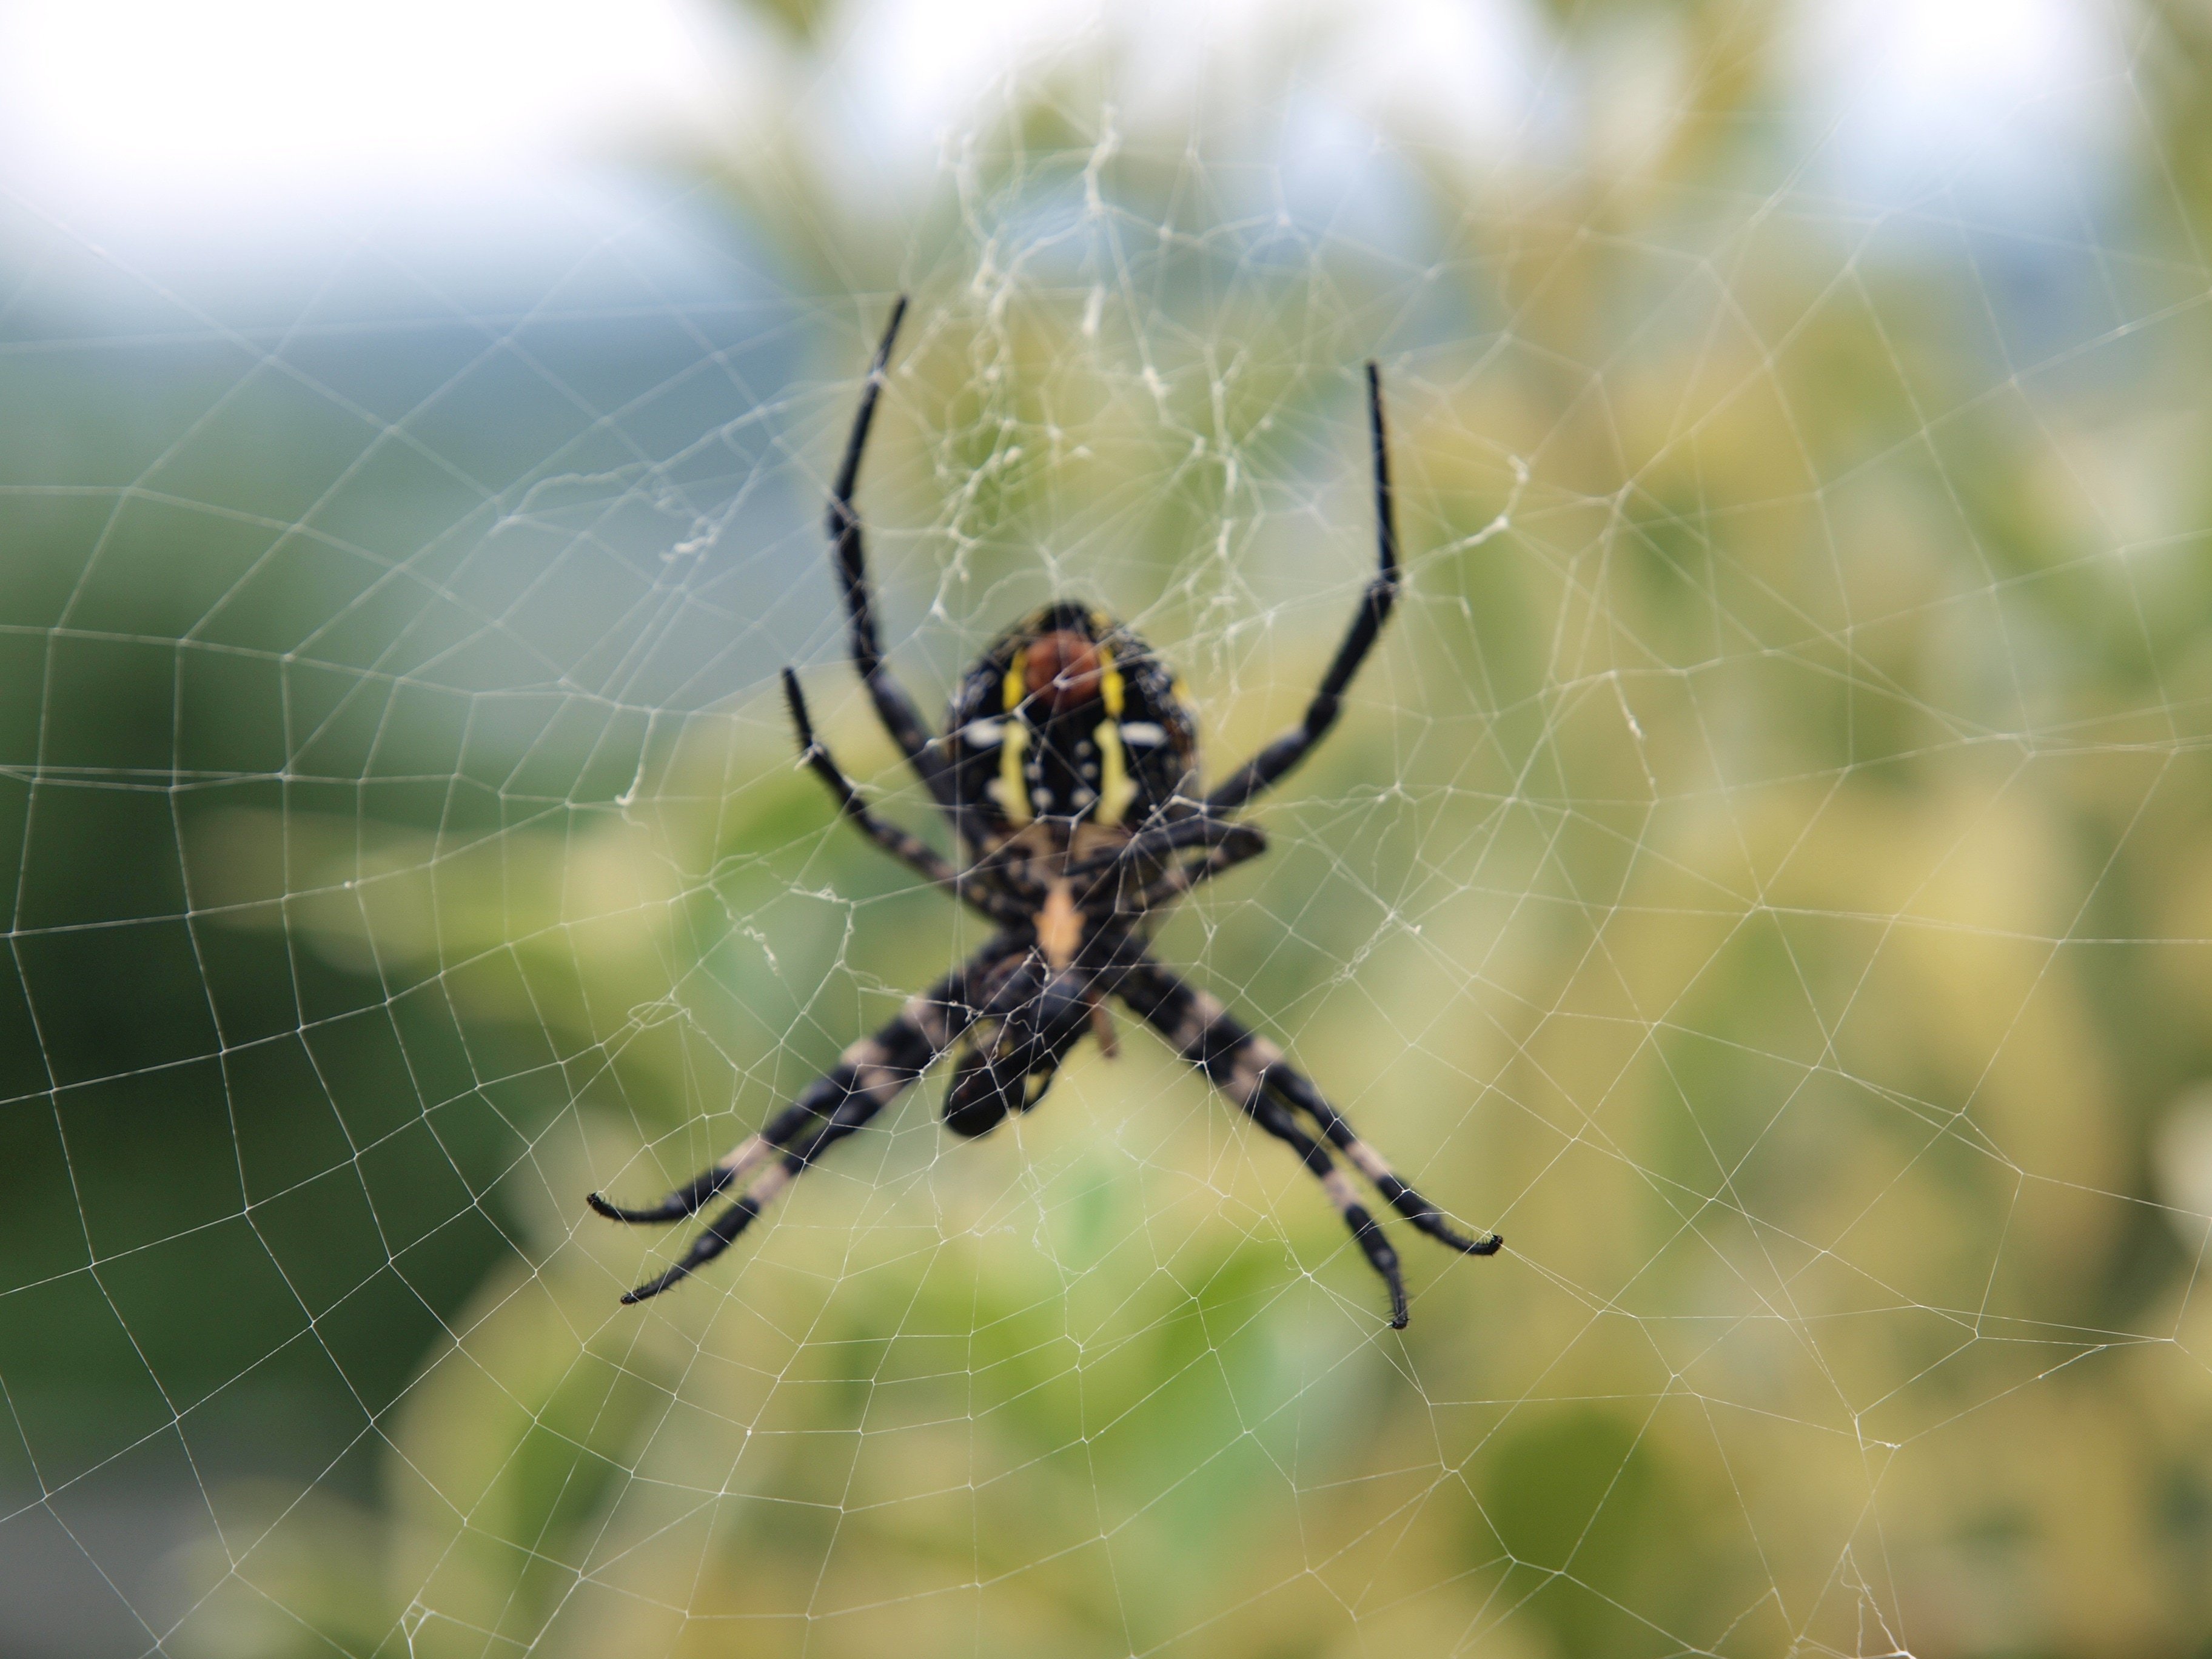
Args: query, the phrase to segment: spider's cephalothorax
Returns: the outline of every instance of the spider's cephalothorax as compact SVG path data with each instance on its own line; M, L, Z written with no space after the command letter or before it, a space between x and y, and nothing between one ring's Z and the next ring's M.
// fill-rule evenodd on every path
M739 1192L666 1271L624 1295L626 1304L655 1296L720 1254L778 1194L837 1141L861 1129L941 1056L957 1054L943 1109L949 1128L978 1135L1042 1099L1066 1054L1089 1033L1112 1051L1109 1001L1119 1000L1207 1076L1256 1126L1288 1145L1322 1185L1391 1296L1391 1325L1403 1328L1408 1313L1397 1255L1332 1152L1339 1153L1419 1231L1470 1255L1496 1253L1498 1234L1462 1235L1388 1164L1275 1047L1152 957L1147 934L1158 913L1194 886L1265 850L1265 836L1237 814L1300 761L1334 724L1341 697L1393 606L1400 581L1379 373L1366 368L1380 558L1358 611L1301 721L1209 792L1199 787L1196 730L1175 678L1139 639L1103 613L1071 602L1051 605L1007 631L961 680L943 738L934 737L884 661L854 497L861 457L906 302L899 300L878 349L831 496L828 523L851 629L852 659L888 732L966 848L958 866L913 834L877 817L814 733L797 678L787 668L783 684L803 754L849 820L885 851L995 921L999 931L974 957L924 993L721 1160L653 1206L626 1209L592 1193L592 1208L625 1223L680 1220L730 1188Z

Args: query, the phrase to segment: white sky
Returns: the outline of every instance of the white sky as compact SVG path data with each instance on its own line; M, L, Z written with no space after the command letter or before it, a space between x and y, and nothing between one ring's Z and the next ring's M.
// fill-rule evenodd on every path
M562 164L712 97L717 45L714 13L685 0L16 0L0 14L0 118L7 131L9 171L41 191L164 201L277 197L295 190L469 184Z
M1246 0L849 0L847 44L823 64L782 61L770 32L745 33L714 0L14 0L0 11L0 186L64 219L115 213L276 220L302 197L480 191L520 175L552 176L672 124L736 132L769 112L739 108L844 82L817 104L873 122L867 142L935 163L940 133L984 97L1015 55L1033 59L1113 40L1140 48L1125 118L1182 123L1200 100L1232 99L1292 85L1340 99L1348 118L1407 120L1445 142L1501 142L1526 124L1531 88L1572 96L1537 10L1523 0L1308 0L1298 6ZM1808 0L1796 70L1809 118L1832 135L1826 161L1839 180L1877 197L1993 155L2031 189L2058 151L2092 142L2128 97L2110 6L2083 0Z

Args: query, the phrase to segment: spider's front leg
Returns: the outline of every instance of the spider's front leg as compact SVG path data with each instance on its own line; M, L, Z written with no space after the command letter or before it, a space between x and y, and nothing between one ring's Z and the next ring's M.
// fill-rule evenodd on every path
M1502 1237L1493 1231L1470 1237L1450 1226L1437 1206L1398 1176L1308 1081L1288 1066L1279 1049L1243 1026L1216 999L1187 984L1157 963L1146 959L1122 977L1117 992L1127 1005L1265 1130L1291 1146L1322 1185L1391 1295L1393 1328L1403 1328L1408 1315L1397 1255L1344 1175L1319 1143L1297 1127L1293 1111L1306 1110L1328 1138L1419 1231L1465 1254L1488 1256L1502 1248Z
M845 450L832 489L825 524L849 623L850 654L881 721L917 776L971 848L984 845L983 827L972 805L959 800L945 767L942 747L908 694L892 674L881 646L874 591L867 572L862 523L854 499L860 467L895 342L908 304L902 295L896 301L870 367Z
M881 646L873 593L867 576L861 520L854 502L861 462L885 379L890 353L908 306L902 295L896 301L871 364L833 488L826 518L835 562L849 620L852 658L886 728L921 780L942 799L948 799L941 788L939 769L928 755L930 732L908 694L890 674Z
M611 1219L634 1224L664 1223L688 1218L726 1188L751 1181L749 1188L714 1218L674 1266L622 1297L627 1305L658 1295L723 1252L768 1204L834 1143L857 1131L891 1103L968 1030L975 1017L969 989L1022 948L1002 935L939 984L909 1000L898 1015L872 1036L851 1045L833 1069L806 1089L797 1100L719 1162L653 1206L632 1208L616 1206L594 1191L586 1197L591 1208Z
M1401 585L1397 532L1380 373L1372 360L1366 366L1378 563L1343 640L1297 726L1274 740L1212 791L1206 801L1209 812L1224 813L1240 809L1287 774L1324 738L1338 719L1343 695L1376 641L1396 600Z

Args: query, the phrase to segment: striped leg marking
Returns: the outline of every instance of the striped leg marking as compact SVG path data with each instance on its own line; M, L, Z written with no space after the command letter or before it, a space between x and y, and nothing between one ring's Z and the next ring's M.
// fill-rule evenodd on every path
M586 1199L594 1212L615 1220L641 1224L676 1220L694 1213L718 1194L766 1167L737 1200L714 1218L675 1265L621 1297L629 1305L659 1295L721 1254L772 1201L828 1147L860 1129L888 1106L965 1031L974 1017L964 995L971 977L993 959L996 947L907 1003L899 1014L876 1033L851 1045L834 1068L728 1156L654 1206L633 1210L617 1206L595 1192Z
M1435 1206L1400 1179L1306 1079L1290 1067L1274 1044L1250 1032L1212 995L1185 984L1158 963L1146 962L1125 978L1120 993L1133 1009L1264 1129L1291 1146L1323 1188L1392 1296L1394 1328L1404 1328L1407 1312L1397 1256L1346 1176L1334 1165L1325 1149L1298 1127L1293 1111L1306 1111L1332 1143L1420 1231L1468 1255L1492 1255L1503 1245L1496 1232L1468 1238L1449 1225Z
M1384 1158L1358 1136L1341 1114L1304 1077L1278 1058L1267 1069L1266 1087L1277 1099L1311 1118L1332 1146L1337 1148L1417 1230L1464 1254L1483 1257L1495 1254L1502 1248L1502 1236L1492 1231L1468 1237L1452 1227L1437 1206L1400 1178Z
M1147 963L1130 973L1119 991L1130 1007L1266 1131L1287 1144L1321 1184L1390 1295L1392 1328L1404 1328L1409 1314L1397 1255L1347 1179L1320 1144L1297 1127L1289 1112L1266 1094L1267 1069L1282 1057L1272 1044L1244 1030L1214 998L1184 984L1156 964Z

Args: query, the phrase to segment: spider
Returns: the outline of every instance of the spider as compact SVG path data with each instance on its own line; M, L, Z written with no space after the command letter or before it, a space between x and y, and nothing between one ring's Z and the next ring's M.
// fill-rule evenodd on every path
M1379 369L1365 368L1380 559L1359 607L1302 721L1208 792L1199 791L1196 729L1181 684L1140 638L1103 612L1071 602L1050 604L1004 633L959 681L943 737L933 736L884 659L854 495L867 437L907 302L899 298L874 356L828 507L827 525L850 625L851 657L884 726L970 855L962 867L874 812L815 732L797 676L787 666L781 681L802 756L848 819L880 848L998 925L979 951L844 1053L837 1065L726 1156L654 1205L627 1209L591 1193L592 1209L624 1224L671 1223L693 1215L728 1188L739 1190L670 1268L623 1296L625 1305L658 1296L723 1253L767 1206L835 1144L862 1129L942 1056L957 1051L942 1112L950 1130L973 1138L1039 1104L1068 1053L1088 1033L1113 1054L1112 999L1153 1029L1263 1130L1288 1145L1321 1184L1389 1292L1394 1329L1409 1316L1398 1255L1330 1151L1342 1154L1416 1230L1468 1255L1492 1255L1503 1243L1495 1231L1468 1237L1397 1175L1279 1049L1156 959L1147 945L1150 926L1173 900L1266 849L1262 831L1236 816L1303 759L1334 725L1342 696L1391 611L1401 583Z

